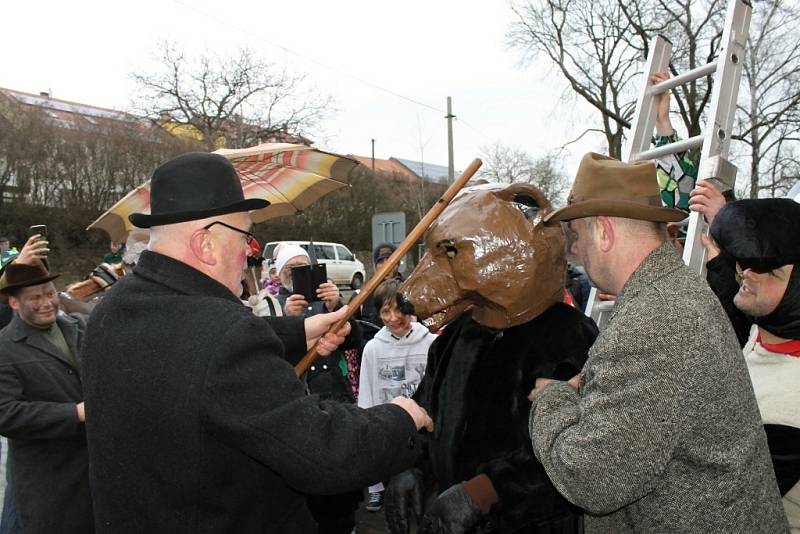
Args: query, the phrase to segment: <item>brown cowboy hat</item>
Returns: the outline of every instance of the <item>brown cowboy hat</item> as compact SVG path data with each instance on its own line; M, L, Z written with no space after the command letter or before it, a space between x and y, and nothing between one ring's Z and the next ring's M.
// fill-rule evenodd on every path
M60 275L51 275L44 267L37 265L31 265L14 262L10 264L6 267L3 275L0 279L0 293L7 295L17 289L46 283L52 281Z
M582 159L568 199L568 205L552 212L545 217L544 222L556 222L594 216L611 216L657 222L678 222L689 216L681 210L663 207L657 182L655 165L649 161L625 163L613 158L594 153L587 153Z

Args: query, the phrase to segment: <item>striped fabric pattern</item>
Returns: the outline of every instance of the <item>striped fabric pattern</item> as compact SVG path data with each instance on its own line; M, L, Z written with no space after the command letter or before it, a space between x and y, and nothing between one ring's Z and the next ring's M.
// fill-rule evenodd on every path
M267 143L244 149L221 149L214 152L230 160L240 176L245 197L267 199L271 204L265 208L251 212L252 221L257 222L301 212L321 197L339 188L348 186L351 173L361 164L353 159L302 145L279 143ZM150 184L149 180L129 193L91 224L87 229L98 228L106 231L113 241L124 242L133 226L127 218L133 212L150 213Z

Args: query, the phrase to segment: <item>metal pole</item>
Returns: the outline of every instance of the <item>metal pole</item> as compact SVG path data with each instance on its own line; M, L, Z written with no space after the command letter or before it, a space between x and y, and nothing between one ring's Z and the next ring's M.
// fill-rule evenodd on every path
M451 97L447 96L447 113L446 117L448 125L448 178L450 183L452 183L454 179L454 164L453 141L452 119L456 117L452 114L451 101Z
M375 138L371 139L372 149L372 169L373 175L375 172Z

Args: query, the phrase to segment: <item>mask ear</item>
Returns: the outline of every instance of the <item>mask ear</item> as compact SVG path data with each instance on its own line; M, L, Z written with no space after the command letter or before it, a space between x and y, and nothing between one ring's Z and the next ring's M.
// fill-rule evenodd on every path
M515 183L493 194L499 198L513 204L520 209L527 218L531 219L537 215L552 210L551 204L544 194L537 188L529 184L519 183Z

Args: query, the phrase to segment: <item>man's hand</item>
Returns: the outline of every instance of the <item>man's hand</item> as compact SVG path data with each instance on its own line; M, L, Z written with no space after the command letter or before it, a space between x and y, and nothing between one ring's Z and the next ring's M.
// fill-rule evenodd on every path
M535 401L539 396L542 392L546 386L555 381L556 380L545 378L537 378L535 382L534 389L529 393L528 398L531 401Z
M344 341L346 336L350 333L351 327L349 323L345 323L343 327L337 332L333 333L326 333L331 326L347 316L348 306L344 306L335 312L318 314L305 319L304 323L308 349L316 342L317 353L322 356L327 356L337 349Z
M546 387L548 385L556 380L545 378L536 378L534 389L528 394L528 399L533 402L538 398ZM580 373L571 378L567 383L577 391L580 387L581 375Z
M579 392L582 375L579 373L570 379L567 383L577 391Z
M720 253L720 248L713 239L709 235L703 234L701 238L703 245L706 251L706 262L710 261L717 257Z
M21 250L15 261L23 264L32 265L39 265L43 266L42 260L47 258L49 250L48 246L49 242L45 240L38 233L29 238Z
M83 402L76 404L76 409L79 421L81 422L85 422L85 413L84 402Z
M330 312L335 310L339 303L340 299L340 293L338 287L329 281L319 285L316 291L317 296L324 302L326 309Z
M420 407L414 400L399 396L392 399L391 403L399 406L405 410L413 419L416 426L417 430L424 428L430 432L433 432L433 421L424 408Z
M722 193L714 183L708 180L700 180L690 194L689 209L700 213L704 215L709 225L712 223L716 215L726 202L725 198Z
M286 300L284 306L284 314L287 316L301 316L309 308L309 304L302 295L296 294L292 294Z

